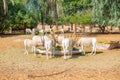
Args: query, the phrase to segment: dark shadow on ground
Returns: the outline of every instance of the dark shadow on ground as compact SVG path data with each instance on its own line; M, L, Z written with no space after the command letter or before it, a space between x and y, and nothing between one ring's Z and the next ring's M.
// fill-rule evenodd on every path
M89 50L88 53L87 51L85 55L80 52L81 53L72 54L72 57L69 59L79 58L81 56L85 56L90 54L91 52ZM64 56L63 52L62 54L54 54L56 55L52 58L62 58L60 57ZM98 51L97 50L96 55L103 53L102 51ZM40 55L45 56L46 56L46 53L44 53ZM38 56L40 53L37 53ZM65 55L68 56L68 54Z
M76 33L76 34L78 37L85 36L85 37L92 36L90 37L95 36L103 35L106 34L104 35L114 34L112 35L120 34L120 32L115 32L109 33L105 32L105 33L98 32L94 32L90 33L91 32L87 32L83 33Z
M102 51L98 51L97 50L96 55L103 53ZM86 53L86 54L90 54L92 52L89 51L87 52Z
M96 35L100 36L98 35L109 34L120 34L120 32L107 32L103 33L99 32L91 32L93 33L87 32L83 33L81 32L77 32L76 35L81 36L98 36ZM16 32L14 33L8 33L0 34L1 39L2 38L7 37L12 37L21 35L25 35L25 33L24 32L20 33L22 32ZM68 33L70 32L65 32L68 34L72 34L72 32ZM32 34L28 34L26 35L30 35ZM48 34L49 34L49 33L48 32Z
M24 34L1 34L0 36L1 38L12 37L23 35L26 35Z

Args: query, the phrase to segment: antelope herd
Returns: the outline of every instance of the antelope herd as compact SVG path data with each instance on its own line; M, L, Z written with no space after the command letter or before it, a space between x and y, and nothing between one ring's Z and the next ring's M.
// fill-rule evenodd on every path
M36 56L36 51L38 46L41 46L45 48L46 50L46 56L48 60L49 58L48 54L49 55L50 52L50 58L52 58L53 55L54 57L55 51L56 50L54 50L56 46L57 45L61 45L64 53L64 59L67 59L66 55L67 53L70 54L69 57L72 57L72 53L73 47L77 47L81 46L82 55L83 54L85 54L85 50L84 47L87 46L92 46L92 51L90 55L93 55L91 54L95 55L96 53L96 42L97 42L96 38L92 38L84 37L78 38L78 37L74 39L71 37L65 37L64 32L64 30L62 30L62 36L61 34L59 35L55 35L55 34L51 29L50 32L52 36L50 37L43 34L44 31L43 30L39 31L44 35L40 36L33 36L32 39L26 39L24 40L25 54L28 54L28 50L27 52L28 47L31 47L32 49L33 54L34 52L34 56ZM26 30L29 31L29 29Z

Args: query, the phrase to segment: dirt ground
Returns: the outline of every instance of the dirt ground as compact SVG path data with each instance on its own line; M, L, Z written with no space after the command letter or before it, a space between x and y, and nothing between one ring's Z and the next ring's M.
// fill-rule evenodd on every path
M91 50L91 48L86 50L87 54L85 56L79 55L72 55L74 56L70 59L64 60L62 56L57 56L48 60L46 60L46 56L45 55L37 54L36 58L31 51L32 50L29 50L29 54L27 55L24 54L24 50L23 41L25 38L32 38L32 36L28 35L12 35L10 36L2 36L0 39L0 80L120 80L120 49L106 50L97 50L97 54L95 56L91 55L90 57L89 53ZM114 40L120 41L120 34L93 34L89 35L79 35L82 36L89 37L93 37L97 38L98 43L99 42L101 41Z

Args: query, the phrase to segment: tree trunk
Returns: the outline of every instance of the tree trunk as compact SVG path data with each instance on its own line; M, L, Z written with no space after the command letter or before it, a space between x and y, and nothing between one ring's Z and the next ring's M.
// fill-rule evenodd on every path
M8 6L7 1L9 0L3 0L3 6L5 13L4 11L5 15L8 11ZM14 6L14 0L10 0L12 3Z
M44 25L45 21L46 16L45 15L47 14L43 14L45 13L41 11L41 18L42 28L44 31L45 27L45 23Z
M113 30L111 25L110 29L110 33L112 33L112 29Z
M71 30L73 30L73 23L71 21L70 25L71 23Z
M90 33L92 33L92 30L93 26L91 24L90 26Z
M8 28L10 29L9 32L11 35L12 31L12 27Z
M50 24L50 30L52 28L52 24Z
M105 31L105 26L100 26L99 24L99 27L103 34Z
M24 34L26 34L27 23L26 25L26 23L22 25L24 28Z
M76 23L74 26L74 35L76 35Z
M57 8L58 10L57 6L57 1L55 0L55 6L54 4L55 12L55 21L57 31L58 29L58 13L57 10L58 12Z
M83 30L82 33L85 33L85 26L83 26Z
M62 29L64 29L64 25L62 23Z
M8 11L8 6L6 0L3 0L3 5L4 3L3 8L4 6L5 15Z

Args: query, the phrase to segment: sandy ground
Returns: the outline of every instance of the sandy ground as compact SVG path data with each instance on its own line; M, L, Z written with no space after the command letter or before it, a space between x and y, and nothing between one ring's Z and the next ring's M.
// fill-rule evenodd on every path
M27 55L24 54L24 50L23 41L25 38L30 38L33 36L17 35L15 36L2 36L2 38L0 38L0 80L120 80L120 49L106 50L97 50L97 54L94 56L90 56L89 53L84 56L80 55L75 55L70 59L64 60L63 57L59 56L56 57L48 60L46 60L46 56L39 54L35 57L31 51L28 51L31 53ZM81 35L79 36L92 37L96 37L98 41L115 40L119 40L120 42L120 34L100 34L96 34L94 35ZM88 49L87 52L89 52L92 50Z

